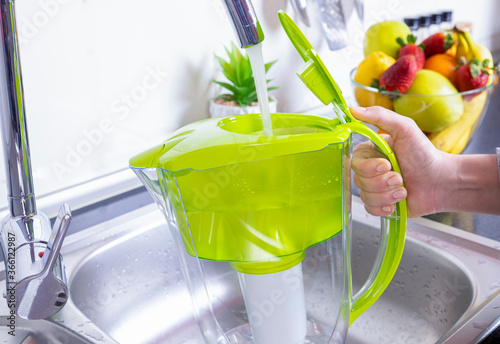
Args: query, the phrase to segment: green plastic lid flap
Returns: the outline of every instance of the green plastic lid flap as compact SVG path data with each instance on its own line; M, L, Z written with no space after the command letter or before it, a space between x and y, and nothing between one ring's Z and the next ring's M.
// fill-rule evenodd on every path
M306 63L297 73L299 77L305 84L322 103L326 105L333 103L348 117L349 121L353 120L341 91L329 72L321 59L305 36L289 16L283 11L279 11L278 16L282 26L290 40L300 55Z

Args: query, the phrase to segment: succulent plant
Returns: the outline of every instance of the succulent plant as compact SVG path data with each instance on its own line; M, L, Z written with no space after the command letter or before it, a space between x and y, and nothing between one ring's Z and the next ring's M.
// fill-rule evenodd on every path
M223 73L229 82L218 81L214 80L213 82L221 86L230 92L219 95L214 99L220 99L229 102L233 101L242 107L252 105L257 102L257 94L254 79L250 62L248 55L245 52L244 56L233 42L230 52L226 46L225 50L229 59L228 61L218 56L215 56L220 64ZM276 61L265 63L265 69L266 73ZM268 87L267 90L269 91L280 88L278 87ZM270 82L270 80L265 81Z

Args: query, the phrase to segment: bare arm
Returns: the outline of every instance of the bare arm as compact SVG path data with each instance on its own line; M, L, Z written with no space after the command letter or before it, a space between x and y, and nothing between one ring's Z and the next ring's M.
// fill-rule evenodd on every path
M447 158L451 161L448 166L449 172L449 178L443 181L438 211L449 211L454 212L459 211L500 215L500 188L497 156L494 154L487 154L481 155L451 155Z

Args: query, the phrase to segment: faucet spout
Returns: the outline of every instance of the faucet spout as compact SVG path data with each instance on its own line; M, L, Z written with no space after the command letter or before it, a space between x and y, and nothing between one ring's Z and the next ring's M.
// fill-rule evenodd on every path
M6 268L7 304L18 316L28 319L42 319L53 315L60 310L67 300L67 285L62 257L59 253L70 219L69 207L64 204L59 215L63 220L56 220L57 225L52 231L48 217L37 210L35 198L28 137L20 57L16 27L15 0L0 0L0 22L2 38L0 52L0 76L0 121L2 129L2 140L7 182L7 193L10 212L1 223L0 240Z
M224 6L228 15L236 35L242 48L246 48L257 44L263 41L264 37L263 31L258 20L251 2L251 0L223 0Z
M2 51L4 63L0 68L0 79L5 82L5 87L1 88L0 94L2 101L1 105L2 127L5 165L6 165L7 188L9 203L9 208L12 216L28 216L37 214L34 191L26 120L20 58L16 29L14 1L0 0L0 11L2 35Z

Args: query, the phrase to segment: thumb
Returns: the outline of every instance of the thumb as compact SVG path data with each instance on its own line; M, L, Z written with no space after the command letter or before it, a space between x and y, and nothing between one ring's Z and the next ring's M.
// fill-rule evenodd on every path
M350 108L350 112L355 118L364 122L374 125L393 136L397 136L404 129L409 127L407 126L415 125L414 121L408 117L402 116L390 110L377 106L365 108L361 107L356 107Z

